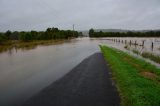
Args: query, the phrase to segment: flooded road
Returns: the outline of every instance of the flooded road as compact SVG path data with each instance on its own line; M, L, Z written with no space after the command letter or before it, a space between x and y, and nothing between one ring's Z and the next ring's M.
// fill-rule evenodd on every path
M12 49L14 50L4 52L0 54L0 106L11 106L11 105L20 103L26 100L44 88L63 76L67 73L84 59L89 56L99 51L99 44L106 44L110 46L118 48L122 50L124 49L124 44L119 44L109 40L101 39L92 39L85 37L87 38L80 38L64 41L63 43L46 46L39 46L33 49L27 50L18 49L18 50Z
M25 50L25 51L18 49L20 50L13 50L9 52L5 52L0 54L0 105L10 105L22 102L30 97L53 82L64 75L84 59L90 55L100 50L99 49L97 42L92 41L87 38L77 38L79 39L75 39L64 42L61 44L46 46L40 46L34 49L30 50Z

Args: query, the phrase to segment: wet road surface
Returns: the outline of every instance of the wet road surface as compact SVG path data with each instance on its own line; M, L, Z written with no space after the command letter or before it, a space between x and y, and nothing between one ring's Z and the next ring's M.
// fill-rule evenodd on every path
M120 100L117 90L113 83L111 79L110 71L101 53L95 53L84 60L70 72L60 79L56 81L52 84L31 98L22 105L24 106L119 106Z

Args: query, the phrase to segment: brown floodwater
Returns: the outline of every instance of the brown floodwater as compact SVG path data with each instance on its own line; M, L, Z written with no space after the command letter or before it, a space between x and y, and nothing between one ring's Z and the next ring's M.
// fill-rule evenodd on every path
M109 46L115 47L125 51L124 47L125 45L124 43L120 43L111 41L112 40L107 40L108 38L93 38L91 39L87 37L85 38L78 38L70 40L67 40L61 43L51 45L32 47L28 49L27 48L20 49L22 48L16 49L14 48L10 50L0 53L0 106L11 106L23 102L41 90L60 78L70 71L73 68L77 65L84 59L89 56L95 53L100 51L99 46L99 44L106 44ZM160 41L160 39L159 38L116 38L119 39L123 40L125 39L129 41L131 39L134 41L136 39L140 44L143 39L147 40L145 42L145 50L148 51L150 50L150 42L154 41L155 42L155 47L151 52L159 53L158 47L160 46L158 40Z

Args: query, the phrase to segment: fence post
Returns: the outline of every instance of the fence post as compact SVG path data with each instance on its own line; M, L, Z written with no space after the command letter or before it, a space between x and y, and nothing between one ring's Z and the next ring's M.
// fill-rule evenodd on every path
M152 52L154 47L153 41L151 46Z
M130 41L130 47L132 44L131 39Z

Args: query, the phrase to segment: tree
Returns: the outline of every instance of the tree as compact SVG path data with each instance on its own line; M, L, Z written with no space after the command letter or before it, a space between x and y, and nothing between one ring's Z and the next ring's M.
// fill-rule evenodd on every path
M36 31L31 31L31 34L32 40L37 40L38 38L38 32Z
M30 32L21 32L20 39L21 40L25 42L32 40L33 40Z
M10 40L19 40L19 32L18 31L14 31L10 36Z
M9 30L7 31L6 31L5 35L9 41L10 38L10 35L13 33Z
M89 36L92 37L94 36L94 29L90 29L89 32Z
M0 44L1 44L7 40L6 36L2 33L0 33Z
M79 32L75 31L74 30L74 34L73 36L73 31L69 30L60 30L57 28L51 27L53 28L47 28L46 31L42 31L38 32L37 31L23 32L25 31L19 32L17 31L13 32L9 31L9 30L4 33L0 33L0 42L2 42L8 40L19 40L24 41L39 40L44 40L59 39L66 39L74 37L78 37L79 36Z

